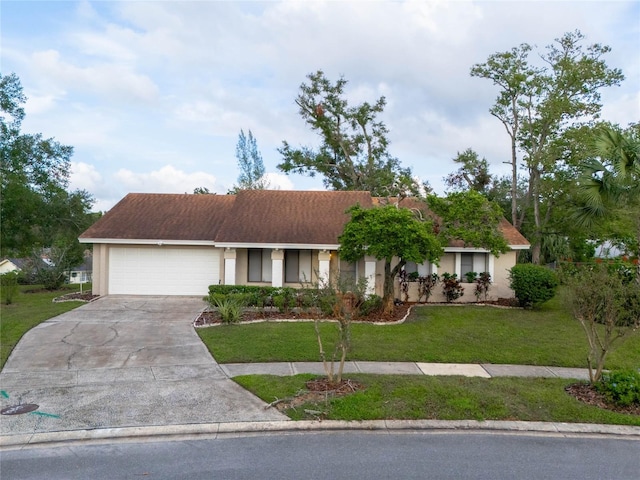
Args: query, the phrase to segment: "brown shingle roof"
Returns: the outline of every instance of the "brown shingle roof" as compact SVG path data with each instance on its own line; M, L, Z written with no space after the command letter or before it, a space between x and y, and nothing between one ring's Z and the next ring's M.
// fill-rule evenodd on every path
M364 207L384 203L384 199L372 198L368 192L354 191L302 191L246 190L233 195L153 194L128 194L106 214L79 237L85 239L156 240L213 241L224 243L336 245L349 216L343 212L357 203ZM499 226L508 244L514 246L528 246L529 242L504 218ZM430 215L425 203L415 199L408 198L401 201L401 205L410 208L418 208ZM462 242L452 242L449 246L462 246Z
M302 191L246 190L238 193L227 220L223 225L216 238L217 242L225 243L302 244L338 244L338 237L342 232L345 224L350 218L344 211L357 203L365 207L371 205L372 201L369 192L349 191Z
M224 195L160 194L143 194L133 193L126 196L99 220L79 237L86 239L97 239L101 238L116 239L189 240L213 240L220 226L227 217L235 197Z

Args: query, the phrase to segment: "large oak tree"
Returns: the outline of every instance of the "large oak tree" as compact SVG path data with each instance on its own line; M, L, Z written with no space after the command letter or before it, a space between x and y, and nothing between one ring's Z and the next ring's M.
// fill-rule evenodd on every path
M348 81L341 77L334 83L329 80L321 70L308 75L309 83L302 83L296 101L301 116L308 126L320 136L320 145L316 148L306 146L294 147L285 141L279 151L284 158L277 168L286 173L296 173L310 176L321 175L326 187L335 190L351 190L368 191L377 196L394 196L400 194L418 194L421 187L412 176L411 169L402 167L397 159L388 153L388 128L378 118L387 103L384 97L378 98L373 104L366 102L353 106L349 105L344 91Z

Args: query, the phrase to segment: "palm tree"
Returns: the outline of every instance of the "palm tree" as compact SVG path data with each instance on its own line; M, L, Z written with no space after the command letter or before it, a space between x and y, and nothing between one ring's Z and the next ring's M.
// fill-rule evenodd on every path
M579 181L582 202L578 210L576 218L579 223L585 226L589 226L615 212L629 219L634 226L637 256L640 260L640 124L635 124L625 131L621 131L608 127L600 130L594 142L594 157L584 164ZM636 273L636 279L640 284L640 261Z

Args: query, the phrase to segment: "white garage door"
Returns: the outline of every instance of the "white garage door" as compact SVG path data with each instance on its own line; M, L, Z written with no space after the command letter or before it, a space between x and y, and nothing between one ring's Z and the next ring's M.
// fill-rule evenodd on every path
M208 291L208 286L219 282L220 253L218 249L197 247L192 248L163 246L164 247L111 247L109 254L109 294L165 295L206 295Z

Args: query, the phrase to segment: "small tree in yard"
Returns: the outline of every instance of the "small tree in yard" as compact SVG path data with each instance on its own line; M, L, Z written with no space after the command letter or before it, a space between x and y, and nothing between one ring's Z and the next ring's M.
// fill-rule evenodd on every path
M640 290L635 283L614 272L609 272L604 266L594 265L580 270L571 280L566 293L566 302L570 307L574 316L581 324L588 340L589 348L587 359L590 380L592 384L601 380L606 358L614 347L640 327Z
M332 318L336 320L337 330L337 337L332 355L330 358L324 348L324 344L320 330L320 319L316 318L313 323L318 343L320 355L328 382L333 385L341 383L347 353L350 348L351 334L351 320L358 314L358 310L365 300L366 294L366 279L362 279L356 282L338 278L334 285L328 282L318 284L314 296L318 309L324 313L330 313ZM335 366L339 356L337 372Z
M357 205L347 210L351 217L339 239L340 243L339 253L341 258L347 261L354 262L365 256L370 256L385 262L383 303L385 312L389 313L393 311L394 287L394 280L408 260L422 264L426 259L433 263L437 262L443 251L442 245L434 232L432 222L420 220L410 210L391 205L365 209ZM400 258L399 262L394 268L390 267L394 258Z

